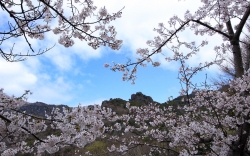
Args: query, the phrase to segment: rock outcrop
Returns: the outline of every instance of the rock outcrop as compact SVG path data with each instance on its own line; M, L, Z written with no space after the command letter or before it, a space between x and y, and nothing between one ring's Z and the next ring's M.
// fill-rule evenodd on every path
M62 112L64 106L65 107L70 109L72 108L65 105L56 105L46 104L42 102L37 102L35 103L30 103L21 107L19 110L20 111L24 111L28 114L34 115L36 116L45 117L45 112L49 115L51 115L51 112L55 107L60 109L60 112ZM118 114L127 114L128 112L128 108L127 110L126 105L127 101L124 100L119 98L116 98L108 100L103 101L101 106L110 108ZM147 105L151 103L155 103L151 97L149 96L147 96L140 92L135 93L137 94L133 94L131 95L131 99L129 99L129 101L131 104L131 106L138 106ZM94 106L92 105L88 106L92 108Z
M126 105L127 101L124 100L119 98L113 98L115 99L110 98L112 99L103 101L101 106L103 107L110 108L114 111L119 115L123 114L128 113L128 109L126 109Z
M25 113L41 117L45 117L45 110L48 115L51 115L51 110L52 112L53 108L59 108L62 113L63 107L69 108L68 106L64 105L54 105L46 104L42 102L37 102L35 103L30 103L23 106L19 108L19 111L25 111Z
M153 99L149 96L147 96L141 93L142 92L137 92L136 94L132 94L131 97L132 98L128 101L132 102L136 102L144 104L148 104L147 105L151 103L154 103Z

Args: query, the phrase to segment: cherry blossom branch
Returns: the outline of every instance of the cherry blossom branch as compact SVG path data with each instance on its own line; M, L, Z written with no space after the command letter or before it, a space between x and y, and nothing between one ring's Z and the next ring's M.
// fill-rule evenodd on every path
M21 53L19 54L14 52L14 44L8 53L3 50L7 48L1 48L6 46L3 42L13 38L23 37L27 45L31 52L36 52L35 46L31 45L30 38L34 38L36 39L43 40L46 32L53 30L54 34L61 34L60 38L58 42L66 47L72 46L74 42L72 38L77 38L81 40L85 40L92 48L96 49L100 46L105 46L107 45L113 49L117 50L121 47L122 41L115 39L116 35L115 27L111 26L106 27L107 24L114 20L121 17L121 12L124 8L117 12L112 15L108 14L108 13L105 7L100 9L99 14L95 15L94 12L96 8L93 3L85 0L84 2L78 1L71 1L70 5L71 9L71 16L67 17L63 11L66 8L63 8L63 1L55 0L49 1L41 0L37 0L37 4L33 4L36 2L30 1L25 1L23 0L19 2L9 1L0 1L0 6L2 7L3 11L7 12L13 21L7 23L9 27L0 32L1 38L0 42L1 42L0 52L3 58L7 61L16 62L26 60L21 57L35 56L40 55L48 51L53 47L47 49L40 52L40 50L35 54L29 54L29 50L26 55ZM51 21L57 18L59 19L57 28L52 29L50 28ZM97 21L89 22L85 21L86 18L91 16L92 14L97 17ZM85 4L80 12L75 10L77 3ZM95 32L100 31L100 36L95 36ZM16 11L10 10L13 6L17 7ZM95 29L91 30L91 29L90 25L93 25Z
M199 20L193 20L195 19L191 20L192 21L201 25L209 29L210 30L211 30L220 34L228 38L229 38L231 37L227 34L221 31L214 28L214 27L207 25L209 24L204 23Z
M239 40L239 38L242 32L243 27L244 27L247 20L250 14L250 4L247 8L247 9L242 18L240 21L240 22L237 27L237 29L234 35L234 38L237 40Z
M46 142L42 140L37 136L29 130L26 128L22 126L20 128L22 129L33 136L35 139L41 142L45 143ZM12 121L5 117L0 114L0 118L9 123L12 123Z
M98 21L90 23L84 23L78 24L76 25L71 22L66 18L57 10L44 0L39 0L41 1L48 7L51 9L65 21L71 26L75 29L81 32L82 32L88 36L92 38L100 39L101 40L105 43L107 42L109 44L113 44L113 43L105 41L103 38L99 37L92 36L92 35L86 32L81 29L78 28L77 25L88 24L93 24L98 23L103 20L106 20L104 19L99 19ZM120 11L124 9L122 8L121 10L116 13L119 14L122 12Z

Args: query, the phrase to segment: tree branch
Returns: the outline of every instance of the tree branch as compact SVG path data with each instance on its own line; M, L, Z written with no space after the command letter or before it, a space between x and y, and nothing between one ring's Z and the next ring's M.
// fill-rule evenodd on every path
M210 29L211 30L212 30L228 38L229 38L231 37L227 34L221 31L216 29L213 27L209 26L209 25L204 23L199 20L190 20L201 25Z
M227 29L229 34L229 38L230 36L231 38L234 36L234 32L232 26L231 20L230 20L226 22Z
M250 6L248 6L248 7L240 22L238 26L238 28L235 33L234 38L238 40L239 40L240 35L245 24L250 14Z
M33 137L41 142L45 143L46 142L42 140L37 136L29 130L26 128L22 126L21 125L21 129L22 129L32 135ZM0 114L0 118L9 123L13 122L12 121L5 117L1 115Z

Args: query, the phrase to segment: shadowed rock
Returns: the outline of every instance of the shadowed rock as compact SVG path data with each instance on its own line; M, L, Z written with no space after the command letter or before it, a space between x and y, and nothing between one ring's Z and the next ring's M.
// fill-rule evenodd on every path
M154 102L152 98L149 96L147 96L141 93L142 92L136 92L138 93L134 94L131 95L131 99L128 101L133 102L138 102L144 104L149 104Z

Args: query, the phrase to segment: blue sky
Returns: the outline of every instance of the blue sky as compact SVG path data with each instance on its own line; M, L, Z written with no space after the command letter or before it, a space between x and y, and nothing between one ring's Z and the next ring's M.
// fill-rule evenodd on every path
M75 40L75 45L69 48L65 48L57 43L58 37L50 33L46 34L46 38L42 41L32 40L32 44L36 47L47 47L52 46L56 43L55 47L45 54L41 56L28 58L25 62L10 63L0 58L0 88L4 88L5 92L10 95L21 95L26 90L30 90L34 93L28 97L29 102L41 101L50 104L65 104L71 106L77 106L80 102L82 105L97 104L101 104L102 100L107 100L111 98L121 98L128 101L132 93L141 92L152 97L155 101L164 102L171 96L175 97L179 95L180 87L178 78L177 80L179 64L175 62L165 62L162 55L155 56L154 59L160 61L162 65L156 68L151 66L144 68L139 68L136 83L133 85L129 82L122 81L122 73L112 71L104 67L104 63L110 63L114 61L117 63L125 63L128 58L135 60L136 56L136 49L147 47L146 41L157 35L153 30L160 22L167 23L168 19L174 15L179 15L183 17L184 12L188 9L194 12L199 5L199 0L180 1L166 0L149 1L141 0L134 1L130 0L95 0L94 2L98 7L105 6L110 13L118 11L125 5L121 20L119 19L110 24L115 26L118 33L117 38L123 40L123 47L118 51L114 51L106 47L102 47L97 50L92 49L82 42ZM208 61L214 58L213 46L221 42L221 38L217 36L212 37L203 36L209 41L209 45L203 48L199 54L186 63L191 66L195 66L201 62ZM207 73L209 77L215 77L219 70L215 67L213 67L195 77L194 81L199 82L204 81L204 74ZM23 40L11 40L2 48L8 48L14 41L17 48L24 51L27 49ZM201 36L194 36L191 32L187 31L181 34L181 38L188 40L192 40L197 41L201 40ZM0 21L7 20L1 9L0 14ZM172 52L166 51L167 56ZM3 25L0 25L1 29L3 29Z

